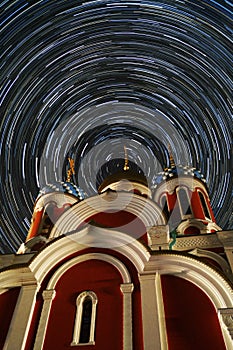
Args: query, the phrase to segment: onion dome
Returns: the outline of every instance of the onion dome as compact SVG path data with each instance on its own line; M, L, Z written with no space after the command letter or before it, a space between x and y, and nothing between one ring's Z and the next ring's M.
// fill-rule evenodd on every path
M80 200L82 200L86 198L86 195L84 191L80 188L71 182L67 181L66 182L60 181L62 182L56 182L52 184L48 184L40 190L38 197L38 198L42 196L43 195L54 192L61 192L63 193L72 195L76 197Z
M148 184L147 179L142 170L138 165L128 160L128 159L125 147L125 159L119 158L110 160L102 166L97 176L97 188L99 193L109 189L116 191L124 191L133 192L145 196L151 196L150 190L148 188Z
M77 199L82 200L86 198L86 196L85 192L71 181L75 172L74 165L74 161L72 158L68 158L69 164L69 168L67 171L67 176L66 181L62 181L53 183L51 184L47 184L44 188L43 187L39 193L38 198L45 194L57 192L61 192L65 194L69 194L76 197Z
M127 171L122 170L110 175L104 180L100 186L99 185L98 191L101 192L112 184L122 181L123 182L124 180L133 183L137 183L142 185L148 187L147 179L143 173L136 173L131 170L125 170Z

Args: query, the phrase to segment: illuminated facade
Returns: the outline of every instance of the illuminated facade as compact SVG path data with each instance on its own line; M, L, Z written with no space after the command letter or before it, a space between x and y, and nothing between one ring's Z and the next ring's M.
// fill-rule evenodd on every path
M176 166L171 158L169 167L157 176L156 184L150 187L142 173L134 173L126 161L122 170L108 176L100 185L98 194L88 198L83 191L72 183L72 165L66 182L46 186L39 195L35 204L31 226L26 241L19 249L18 254L1 256L0 291L0 320L1 324L0 347L5 350L95 349L102 350L204 350L209 349L220 350L233 348L233 254L233 231L224 231L217 225L211 208L205 180L195 168Z

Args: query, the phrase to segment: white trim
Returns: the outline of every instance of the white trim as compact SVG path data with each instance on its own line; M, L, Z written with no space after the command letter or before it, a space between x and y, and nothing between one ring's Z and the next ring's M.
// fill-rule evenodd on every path
M124 264L114 257L110 255L99 253L88 253L74 258L68 261L59 268L54 274L50 280L48 284L47 289L55 289L57 283L62 276L67 270L76 265L82 262L83 262L95 259L97 260L104 261L114 266L120 273L125 284L126 283L130 283L131 279L129 273Z
M133 348L132 324L132 294L134 287L135 286L131 283L123 283L125 284L121 284L120 288L123 294L123 350L132 350Z
M107 191L99 195L91 197L74 205L61 216L56 223L50 234L50 238L57 237L63 234L68 234L74 232L77 228L80 225L89 217L101 212L118 212L123 210L133 214L142 221L145 227L157 225L162 225L166 224L166 219L159 206L151 200L135 194L127 192L112 192Z
M48 318L50 313L52 302L56 294L56 290L44 290L43 293L43 299L44 301L42 310L38 327L36 335L36 337L33 350L39 350L43 349L43 347L47 326L48 322Z
M145 273L159 272L161 274L171 274L187 280L199 287L210 299L214 305L216 310L222 308L233 307L233 292L231 287L227 281L215 270L204 263L198 260L191 257L183 256L179 254L163 254L159 255L155 255L151 256L150 261L146 264L144 272Z
M230 266L225 259L218 254L214 252L198 248L196 248L188 253L199 257L206 257L213 260L217 262L221 268L228 278L232 280L233 278Z
M61 261L63 260L65 256L67 256L89 247L70 238L70 236L65 236L53 242L42 250L33 260L30 264L29 267L34 275L39 284L41 283L48 272L51 269ZM128 235L118 231L108 231L110 230L94 227L92 227L92 234L97 240L99 236L105 236L105 241L110 240L117 240L120 244L120 245L112 249L128 258L132 262L136 268L138 272L142 271L144 267L146 261L148 261L150 257L150 254L144 246L136 240L132 240ZM88 229L84 229L79 232L84 232L88 233Z

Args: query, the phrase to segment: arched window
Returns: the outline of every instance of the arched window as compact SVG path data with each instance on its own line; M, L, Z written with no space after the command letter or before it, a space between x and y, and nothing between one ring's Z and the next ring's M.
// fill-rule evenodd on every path
M206 203L206 200L202 192L198 191L198 193L202 207L205 217L211 220L210 212L209 211L208 207Z
M190 199L188 195L187 190L185 188L181 188L177 190L178 197L181 213L182 216L191 215L192 215L192 213L190 205Z
M77 306L75 322L73 334L73 338L71 346L83 345L84 344L90 345L94 345L95 328L96 310L97 303L98 299L95 293L91 291L84 291L77 297L76 302L76 306Z

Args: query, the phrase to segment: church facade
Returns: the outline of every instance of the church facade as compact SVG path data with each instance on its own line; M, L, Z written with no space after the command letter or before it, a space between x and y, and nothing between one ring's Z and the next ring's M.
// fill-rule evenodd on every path
M96 350L229 350L233 348L233 231L223 231L216 223L210 203L207 187L203 176L194 168L175 165L171 157L170 164L157 178L156 184L151 187L142 173L132 171L127 161L122 169L108 176L101 184L96 195L89 197L72 182L72 162L66 181L46 186L40 193L35 204L31 225L27 238L16 254L1 255L0 260L0 348L6 350L61 350L65 349Z

